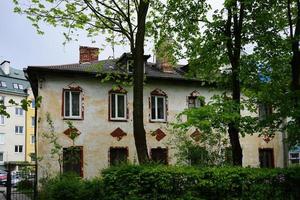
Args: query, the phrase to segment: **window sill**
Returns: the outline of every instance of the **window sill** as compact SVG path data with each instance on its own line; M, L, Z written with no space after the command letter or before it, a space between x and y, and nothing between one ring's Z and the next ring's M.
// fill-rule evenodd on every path
M150 119L149 122L152 123L167 123L167 121L165 120L156 120Z
M81 116L80 118L74 117L63 117L63 120L83 120L83 118Z
M128 119L109 119L110 122L128 122Z

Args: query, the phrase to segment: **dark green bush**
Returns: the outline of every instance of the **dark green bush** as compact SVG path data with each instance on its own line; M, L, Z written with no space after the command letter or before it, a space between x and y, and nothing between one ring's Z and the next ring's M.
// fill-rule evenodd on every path
M83 180L74 176L63 176L48 180L43 186L40 195L40 199L55 200L65 200L69 199L76 200L80 199L89 200L120 200L124 199L129 200L177 200L181 199L186 200L195 200L206 199L210 200L225 199L254 199L258 200L271 199L289 199L293 200L300 199L300 168L276 169L265 169L243 168L228 167L224 168L203 168L179 167L152 165L146 166L133 166L127 165L107 169L102 172L102 178L96 178L92 180Z

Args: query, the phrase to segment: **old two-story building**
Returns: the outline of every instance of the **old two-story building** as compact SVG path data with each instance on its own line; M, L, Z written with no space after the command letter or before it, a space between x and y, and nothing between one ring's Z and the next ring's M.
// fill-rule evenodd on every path
M117 162L127 160L133 163L137 163L137 158L133 134L133 91L131 86L125 86L116 81L101 81L106 74L113 72L123 76L132 74L131 62L132 63L130 54L124 54L118 59L113 59L98 61L98 48L80 47L80 59L79 63L51 66L29 66L25 71L32 87L34 95L42 97L41 105L37 111L37 139L38 173L40 177L59 172L60 168L58 155L50 152L54 144L44 135L52 130L46 115L50 116L57 141L63 148L62 159L62 170L67 171L72 168L86 178L93 177L99 175L101 170ZM207 102L214 94L221 93L212 86L197 80L189 79L184 76L185 70L181 66L173 67L166 63L158 64L147 62L149 56L145 56L145 71L146 81L144 87L144 119L149 154L154 161L159 160L169 164L176 164L175 150L169 146L169 140L172 135L169 131L168 124L174 121L177 115L188 107L201 106L194 97L198 95L206 97ZM283 167L284 158L282 134L278 134L269 141L255 134L251 136L240 138L243 150L243 165L255 167L263 166L272 167ZM79 159L76 166L70 166L64 160L70 156L68 149L73 145L77 147ZM70 137L70 133L75 131L79 134L74 141ZM71 121L74 127L70 130L66 121ZM242 114L250 114L247 110Z

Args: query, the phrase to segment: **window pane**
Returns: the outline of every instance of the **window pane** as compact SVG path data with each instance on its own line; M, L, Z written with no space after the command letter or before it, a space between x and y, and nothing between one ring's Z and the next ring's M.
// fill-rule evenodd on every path
M151 119L156 119L155 112L155 96L151 96Z
M124 118L125 116L125 109L124 105L125 101L125 96L123 95L117 95L118 112L118 117L120 118Z
M22 133L23 133L23 126L20 126L19 128L19 132Z
M0 161L3 161L3 159L4 155L3 157L3 152L0 152Z
M23 109L21 108L19 108L19 111L20 115L23 115Z
M111 105L111 117L114 118L116 117L115 100L115 94L111 94L111 103L110 101Z
M18 126L15 126L15 133L18 133Z
M19 89L24 89L23 86L24 85L19 84Z
M4 133L0 133L0 144L4 144Z
M19 146L15 145L15 152L18 152L18 147Z
M32 108L35 108L35 100L32 100L31 105Z
M68 91L65 92L65 97L64 101L66 102L64 102L65 108L65 116L70 116L70 103L69 105L70 99L70 92Z
M74 92L70 93L72 94L72 116L80 116L79 111L80 113L79 105L80 101L79 97L80 99L80 93L78 92Z
M164 119L164 98L162 97L157 97L157 113L158 111L157 115L158 119Z
M23 152L23 146L21 145L19 145L19 152Z
M35 117L32 117L31 120L32 127L36 126L35 125Z

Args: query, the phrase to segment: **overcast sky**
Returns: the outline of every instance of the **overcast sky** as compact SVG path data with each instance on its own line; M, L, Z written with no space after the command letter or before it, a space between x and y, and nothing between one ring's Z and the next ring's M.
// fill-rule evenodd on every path
M36 31L32 26L29 20L23 15L13 13L14 6L11 0L0 0L0 62L7 60L11 62L11 66L20 69L25 68L31 65L49 65L73 63L77 63L79 60L79 46L89 46L100 47L104 42L104 38L99 36L97 39L96 43L92 43L91 39L87 38L83 32L81 33L78 41L73 41L63 45L64 40L62 28L55 28L51 26L47 26L43 27L44 35L38 35ZM112 55L112 50L108 45L104 51L99 54L99 59L105 59ZM115 55L116 57L129 50L125 47L117 47ZM219 6L223 0L212 0L213 4ZM151 46L144 50L147 54L151 53Z

